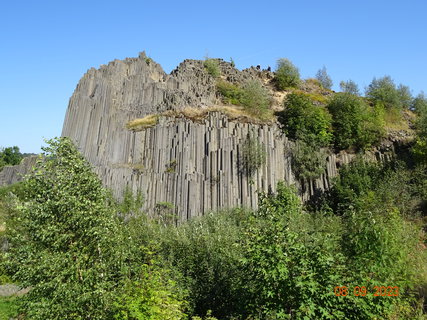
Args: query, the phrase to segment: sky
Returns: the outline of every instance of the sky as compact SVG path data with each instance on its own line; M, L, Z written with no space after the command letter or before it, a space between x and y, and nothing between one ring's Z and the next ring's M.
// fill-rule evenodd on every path
M23 153L39 153L44 139L60 136L68 102L79 80L88 69L99 66L115 59L135 57L143 50L169 73L184 59L222 58L235 61L237 68L242 69L255 65L274 68L278 58L288 58L299 68L302 78L314 77L317 71L325 66L334 83L333 89L338 91L340 80L354 80L362 91L374 78L390 75L397 85L401 83L410 87L414 95L427 90L427 0L397 1L393 0L323 1L300 0L264 1L202 1L115 1L77 0L35 1L3 0L0 7L0 147L18 146Z

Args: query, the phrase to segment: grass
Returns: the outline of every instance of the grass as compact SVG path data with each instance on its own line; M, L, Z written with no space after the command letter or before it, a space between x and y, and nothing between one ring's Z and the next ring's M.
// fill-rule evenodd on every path
M150 114L152 115L147 115L146 117L137 119L130 121L126 124L127 129L136 131L140 131L147 128L153 127L157 124L158 120L158 115L154 114Z
M308 97L312 101L315 103L317 103L316 102L320 104L325 105L328 103L329 99L328 97L320 93L314 92L307 92L300 89L293 89L292 92L295 93L304 95Z
M390 108L385 110L384 119L385 123L385 127L388 129L399 131L403 130L408 131L409 129L409 125L408 121L404 118L401 110L396 108Z
M14 297L0 297L0 319L4 319L6 320L17 316L18 310L18 298Z
M157 114L147 116L143 118L130 121L126 126L129 130L140 131L155 126L160 116L179 118L186 118L196 122L203 122L211 112L218 112L224 114L231 120L238 120L239 122L261 124L270 123L274 120L274 115L272 111L268 113L268 115L262 119L250 113L243 108L245 107L229 106L212 106L214 107L202 108L190 108L190 107L178 110L170 110Z

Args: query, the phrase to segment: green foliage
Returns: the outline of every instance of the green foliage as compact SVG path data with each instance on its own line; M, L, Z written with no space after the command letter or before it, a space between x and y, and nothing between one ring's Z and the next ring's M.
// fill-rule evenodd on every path
M423 92L422 92L416 96L413 100L411 106L412 109L419 114L422 112L427 112L427 98Z
M352 94L358 96L360 95L359 89L357 84L352 80L347 80L349 81L341 81L340 83L340 87L342 92Z
M204 62L204 66L207 73L212 76L212 77L217 78L221 75L221 72L218 59L206 58Z
M284 90L291 87L297 87L300 82L300 76L298 68L293 65L291 61L287 59L282 58L277 61L277 66L274 79L277 90Z
M240 100L241 105L244 106L247 111L253 115L261 119L265 119L269 118L271 114L270 107L272 100L270 95L267 89L263 86L259 80L248 80L244 85L242 89L242 94Z
M4 166L9 165L16 165L20 163L23 157L19 150L19 147L15 146L11 147L9 147L0 149L0 171Z
M400 103L403 108L408 108L411 106L413 99L410 88L407 86L400 84L399 85L397 88L397 90L399 98Z
M75 319L79 318L104 319L109 317L111 309L112 290L115 286L115 271L114 240L117 229L113 215L106 205L107 195L97 177L69 139L60 138L48 141L49 146L43 148L45 157L37 163L36 169L28 176L23 184L25 199L18 207L18 212L13 218L19 220L19 227L10 231L11 248L7 255L10 265L14 271L14 279L26 287L33 287L24 298L23 310L29 319L64 319L64 315Z
M169 279L165 278L165 271L149 265L142 265L140 280L131 281L126 279L122 287L122 292L119 292L114 305L117 311L113 319L122 320L160 320L169 319L174 320L187 319L186 315L183 311L186 307L184 302L177 292L176 283Z
M337 217L317 215L311 216L303 213L300 201L293 190L279 184L275 195L261 196L259 210L254 215L251 226L245 231L245 240L243 244L245 255L243 262L245 273L248 277L246 288L250 296L250 313L255 316L259 315L263 319L343 319L344 317L338 298L334 296L332 288L341 282L340 275L344 266L344 257L341 252L339 242L339 228L337 231Z
M243 143L241 148L240 161L240 171L250 176L258 169L265 164L266 160L266 153L264 148L258 140L252 137L248 137Z
M420 163L427 164L427 100L422 97L416 97L419 99L415 103L417 108L416 110L418 114L418 118L416 124L416 131L417 135L415 141L415 143L412 149L414 155L416 160Z
M0 297L0 319L6 319L4 320L15 318L18 314L19 302L18 298L14 297Z
M286 99L284 103L285 109L280 116L280 120L284 125L284 130L289 137L293 139L300 139L307 143L318 146L328 146L332 140L333 136L331 132L331 118L328 112L323 108L314 105L308 97L302 94L291 93L287 95Z
M223 99L225 103L236 105L242 105L241 101L244 94L244 91L238 86L229 82L220 80L222 81L217 81L216 87L218 92L219 92Z
M377 142L384 135L383 112L382 106L378 104L373 108L366 105L362 99L356 96L346 93L340 93L335 95L329 104L328 109L332 116L332 123L334 132L335 146L341 149L346 149L350 147L355 147L359 149L363 149Z
M411 102L412 98L409 87L400 84L398 88L396 86L394 82L390 76L385 76L378 79L374 78L371 83L366 90L366 97L370 98L376 102L382 103L387 109L409 107Z
M237 246L243 235L243 227L248 216L247 212L241 209L236 209L228 212L211 213L199 218L194 219L176 228L169 226L161 231L157 238L160 242L162 255L170 267L183 276L177 280L188 292L188 299L192 315L204 316L211 310L213 315L221 319L243 314L244 292L241 282L243 277L239 262L243 253L241 247Z
M177 217L175 213L174 212L174 206L172 203L168 202L160 202L156 204L155 209L156 219L158 219L158 222L163 224L164 225L172 224L176 225L178 221L177 222Z
M230 64L234 69L235 67L235 62L233 58L231 56L230 59Z
M268 120L271 116L271 112L270 107L272 100L268 90L263 86L259 80L250 80L242 87L223 80L217 82L216 86L218 91L222 97L224 102L235 105L241 105L252 115L262 120Z
M318 70L318 71L316 74L316 78L320 83L323 88L331 90L330 89L332 88L333 84L333 82L330 76L328 75L327 70L325 66L323 66L323 68Z
M308 180L318 178L321 174L325 172L328 154L326 150L312 144L304 142L304 140L297 140L292 150L292 163L294 171L298 179L303 179Z

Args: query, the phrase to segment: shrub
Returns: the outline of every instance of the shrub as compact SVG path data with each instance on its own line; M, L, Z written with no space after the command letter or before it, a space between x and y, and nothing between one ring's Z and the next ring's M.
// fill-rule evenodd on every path
M244 94L244 91L238 86L229 82L220 80L222 81L217 81L216 87L218 92L219 92L223 99L225 103L236 105L241 105L241 101Z
M290 87L297 87L300 81L300 76L298 68L294 66L290 60L281 58L277 62L277 67L274 79L277 90L284 90Z
M183 311L186 307L186 303L179 295L179 291L175 282L165 278L165 270L157 270L155 266L142 265L140 269L141 276L141 280L130 281L126 279L122 285L122 291L118 293L114 306L116 310L114 317L117 320L127 320L134 319L143 320L147 319L152 320L160 320L169 319L174 320L187 319L187 315Z
M358 96L360 95L359 89L357 84L352 80L347 80L349 81L341 81L340 83L340 87L342 92L352 94Z
M248 212L240 209L206 214L205 216L193 219L177 227L168 226L162 230L161 235L157 235L156 240L160 243L162 255L170 267L183 277L178 277L179 284L188 291L188 300L191 315L205 316L211 310L213 315L221 319L236 317L241 315L243 311L244 297L245 293L241 282L243 278L239 262L243 253L238 245L243 235L243 229L248 217Z
M220 76L221 72L219 64L219 61L216 59L206 58L204 62L204 67L208 74L215 78L217 78Z
M240 163L240 171L250 176L263 165L265 164L266 160L266 153L263 146L258 141L258 140L252 137L248 137L243 143L241 148Z
M318 70L318 71L316 74L316 79L319 81L323 88L329 89L330 90L332 88L333 82L331 78L328 74L325 66L323 66L323 68Z
M243 87L242 94L240 100L241 105L243 105L248 112L261 119L266 119L270 117L271 113L269 108L271 104L272 100L270 95L267 89L262 85L260 81L256 80L248 80Z
M315 106L307 96L303 94L291 93L293 94L288 94L284 102L285 110L280 115L280 120L284 125L285 132L291 139L299 139L316 146L328 146L332 140L333 136L331 132L331 117L327 111L322 107Z
M353 146L359 149L364 149L377 142L384 132L384 125L382 120L383 112L380 104L373 108L371 108L365 104L361 98L347 93L340 93L335 95L328 105L328 109L332 115L332 124L334 132L334 138L336 147L342 149L346 149Z
M340 229L337 225L337 218L331 217L311 216L303 213L301 203L294 191L283 184L278 184L276 194L260 196L259 208L258 212L254 213L252 222L245 232L243 246L245 254L243 262L243 270L247 278L245 287L249 295L248 310L251 315L264 319L324 319L331 318L342 320L345 316L338 298L334 296L332 288L342 281L339 276L345 268L345 261L340 249Z
M298 140L292 150L292 162L294 171L298 179L304 179L308 180L318 178L321 174L325 172L327 160L328 153L325 149L321 149L317 146L309 143L304 142L303 140Z
M99 179L68 138L61 138L48 141L49 146L43 148L45 157L38 162L35 169L23 183L25 202L19 203L17 215L13 217L17 227L10 231L11 248L7 255L9 265L14 271L14 280L19 281L23 287L33 287L24 297L23 310L27 317L37 319L57 319L72 316L76 318L107 319L111 317L112 292L116 284L118 264L114 243L118 231L113 212L107 204L108 197Z
M20 152L19 147L15 146L11 147L9 147L0 149L0 171L4 166L9 165L16 165L20 163L23 157L23 156Z
M394 82L390 76L385 76L378 79L374 78L371 83L366 90L366 96L374 101L383 103L387 109L396 108L409 107L412 98L409 87L400 84L397 89Z

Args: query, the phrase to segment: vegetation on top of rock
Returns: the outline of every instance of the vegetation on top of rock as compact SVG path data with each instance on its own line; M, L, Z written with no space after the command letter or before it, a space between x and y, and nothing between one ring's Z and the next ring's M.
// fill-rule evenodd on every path
M282 58L277 61L277 65L275 73L274 81L277 89L282 91L288 88L293 87L297 87L300 82L300 74L298 69L289 59Z
M206 58L204 62L204 66L207 73L212 76L212 77L217 78L221 75L221 72L218 59Z
M386 76L379 78L374 78L367 88L365 93L367 98L369 98L374 101L383 103L386 109L395 108L409 108L412 100L412 96L408 87L401 84L397 87L394 82L390 76Z
M358 86L354 81L350 79L350 80L340 82L340 88L342 92L352 94L358 96L360 95L359 87Z
M20 163L23 157L19 149L19 147L15 146L12 147L0 148L0 171L4 166L11 165L16 165Z
M279 120L284 126L284 130L289 137L293 139L300 139L308 143L314 144L318 146L327 146L331 143L333 136L331 132L332 127L331 122L331 118L327 110L322 107L315 106L305 94L292 93L287 95L284 101L284 105L285 109L279 114Z
M370 107L360 98L354 95L347 93L337 93L328 105L328 109L332 116L332 124L334 132L334 138L335 146L340 149L346 149L352 147L359 149L365 149L378 141L384 134L384 111L379 103L374 107Z
M319 81L323 88L331 90L332 86L333 86L333 82L331 78L327 72L327 70L325 66L323 66L323 68L318 70L318 71L316 74L316 79Z

